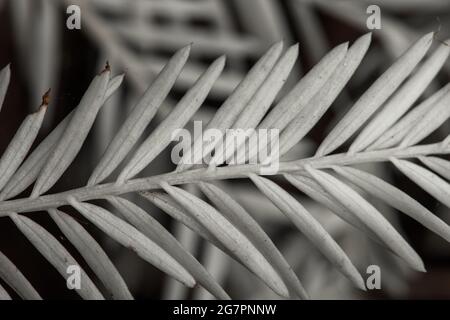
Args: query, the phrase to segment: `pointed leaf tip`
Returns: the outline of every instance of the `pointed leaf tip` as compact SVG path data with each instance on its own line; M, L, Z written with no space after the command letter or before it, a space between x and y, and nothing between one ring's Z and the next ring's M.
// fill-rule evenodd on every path
M156 156L168 146L172 140L172 134L178 129L184 127L204 102L215 82L220 75L224 67L225 61L224 55L214 61L198 78L194 84L177 104L169 114L146 139L135 152L126 166L122 170L117 179L118 182L121 183L139 174L148 164L154 160Z
M104 69L99 73L102 74L106 72L110 72L111 70L111 68L108 59L105 64L105 65Z
M353 168L344 166L340 167L334 166L332 168L340 175L348 180L368 193L368 194L381 200L390 206L404 213L417 221L446 240L446 241L450 241L450 227L443 221L414 199L404 192L394 186L372 174Z
M261 192L278 207L295 226L318 248L321 253L335 265L337 269L359 288L364 288L364 282L361 275L341 247L337 244L331 236L313 216L291 195L277 184L269 179L252 174L248 176Z
M346 142L385 102L395 91L411 73L425 55L431 45L432 35L427 34L412 44L359 98L350 109L331 131L318 148L316 155L321 156L328 154L334 151Z
M423 262L419 255L414 250L404 239L383 215L371 204L366 200L357 192L346 184L342 182L338 179L322 170L314 169L308 165L304 168L318 183L347 209L354 214L357 219L371 230L394 252L411 266L415 270L420 271L424 270Z
M283 281L273 267L262 254L244 234L218 211L214 207L183 189L169 185L168 183L163 181L160 185L175 201L187 209L195 218L199 222L206 228L211 231L221 243L237 257L240 261L244 265L262 280L275 292L279 295L285 297L289 297L289 292Z
M49 105L50 97L51 88L49 88L44 94L42 97L42 101L41 106L47 106Z
M77 250L80 254L87 264L109 292L113 299L128 300L132 300L133 298L126 284L117 269L102 248L83 226L73 218L67 214L56 209L47 210L51 217L64 235Z
M284 45L284 41L282 40L281 40L277 42L272 45L268 50L268 51L273 50L273 51L277 51L282 49Z
M67 198L68 203L82 214L86 218L113 239L124 246L131 249L140 257L188 287L195 287L196 281L188 271L168 253L153 241L140 232L133 226L103 208L89 203L77 201L72 195Z
M149 238L154 241L176 259L194 278L203 288L207 290L218 299L230 300L229 296L217 282L199 262L194 258L190 252L186 250L174 236L167 230L150 214L143 209L132 202L121 197L108 196L106 199L110 204L114 206L123 218Z
M80 287L75 290L82 298L89 300L103 300L104 297L92 281L88 275L73 257L58 240L43 227L29 218L12 212L9 216L16 226L33 245L60 274L66 281L71 276L67 272L69 266L76 265L80 267Z

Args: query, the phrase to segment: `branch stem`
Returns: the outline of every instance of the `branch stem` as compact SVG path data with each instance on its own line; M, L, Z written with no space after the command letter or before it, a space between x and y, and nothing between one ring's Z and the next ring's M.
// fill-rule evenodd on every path
M44 195L34 199L28 198L4 201L0 201L0 216L6 216L12 212L33 212L68 205L67 197L71 196L81 201L101 199L109 195L117 195L147 190L159 189L162 182L166 182L170 185L176 185L201 181L208 181L241 178L245 178L251 173L260 174L261 164L246 164L221 167L213 169L204 168L194 169L179 173L171 172L150 177L133 179L120 184L114 183L108 183L91 186L87 186L59 193ZM401 149L397 148L356 153L357 154L341 153L316 158L314 157L285 162L280 162L277 174L282 174L290 172L303 172L306 164L314 168L323 169L336 165L352 165L364 163L389 161L389 157L402 158L413 158L426 155L450 154L450 146L443 143L425 145L415 146Z

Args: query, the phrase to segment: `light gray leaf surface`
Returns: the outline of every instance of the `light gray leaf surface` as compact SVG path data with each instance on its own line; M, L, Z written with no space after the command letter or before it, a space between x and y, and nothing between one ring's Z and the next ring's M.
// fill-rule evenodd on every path
M371 42L371 32L359 38L348 50L347 54L323 86L300 112L292 120L282 132L280 138L280 156L287 152L305 136L327 110L347 83L361 62L368 49Z
M375 239L378 239L371 230L370 230L338 201L334 198L317 183L314 179L309 177L305 175L294 175L286 174L285 177L291 184L317 202L323 204L327 208L349 224L362 231L367 233Z
M370 194L382 200L386 203L406 214L420 223L446 240L450 242L450 227L443 221L414 199L396 187L373 175L350 167L340 167L334 166L333 169L338 173L350 181Z
M290 297L298 296L299 298L308 299L308 295L294 272L282 255L276 247L270 238L248 212L236 201L224 191L213 184L201 182L199 185L201 190L229 221L235 225L241 232L247 236L261 253L267 258L268 262L274 266L276 270L283 279L290 292Z
M214 129L218 130L224 134L225 130L232 126L236 119L269 74L281 53L283 46L283 42L281 41L272 46L258 61L234 90L217 111L206 127L205 132L210 129ZM196 146L202 143L202 152L195 152L193 155L190 148L180 161L176 170L178 172L188 169L194 164L199 162L203 156L207 154L217 145L218 141L202 141L204 137L199 137L194 141L193 146Z
M253 174L248 177L253 181L260 191L274 203L289 219L323 254L328 259L335 265L338 270L354 283L354 285L364 291L365 287L364 281L358 271L345 253L324 228L311 215L298 201L283 189L273 182L268 179Z
M391 162L404 174L413 181L426 191L432 196L445 205L450 208L450 184L432 172L424 168L409 161L390 158Z
M328 80L330 78L334 71L347 55L348 43L344 43L335 47L328 53L304 76L300 80L289 92L288 94L284 96L266 116L259 125L259 128L275 128L283 130L288 123L308 104L311 99Z
M54 267L66 281L70 274L67 269L71 266L76 266L80 267L80 289L75 289L78 294L85 299L101 300L105 299L89 277L65 248L59 243L57 239L41 226L29 218L12 213L10 217L17 227L36 248Z
M89 132L97 114L104 101L106 91L110 76L109 67L107 67L101 73L94 78L73 114L64 132L51 152L46 163L40 173L34 186L31 197L35 198L50 189L62 175L75 158L82 146Z
M29 300L41 300L42 298L32 285L25 277L21 272L1 251L0 254L0 278L8 284L21 298Z
M450 84L447 84L428 98L422 102L407 114L388 130L383 134L371 145L366 150L377 150L391 147L396 145L402 141L402 140L410 131L427 113L431 111L436 104L442 97L450 92Z
M225 64L225 57L223 56L212 63L210 67L202 74L190 90L185 94L172 111L158 126L142 144L134 154L131 159L120 173L117 181L121 183L130 178L136 175L142 170L165 148L169 145L176 129L182 129L198 109L206 98L215 81L219 76L223 69Z
M133 298L126 284L116 268L102 248L97 242L87 231L84 227L73 218L61 211L56 209L50 209L48 211L51 217L65 236L81 255L112 296L113 299L128 300L132 300Z
M425 271L423 263L421 259L418 255L403 238L384 217L380 212L355 191L331 175L320 170L314 169L307 166L306 168L309 174L328 192L359 219L364 224L377 235L379 239L383 241L386 245L390 249L409 264L413 269L424 272Z
M62 120L32 152L25 160L19 168L9 180L8 182L0 193L0 200L8 199L17 195L23 191L33 183L38 176L44 166L51 151L59 140L66 129L69 122L74 112L73 110ZM117 90L123 80L123 76L120 75L115 77L109 82L107 92L105 95L105 101Z
M88 185L93 185L102 181L107 178L126 156L141 136L145 129L156 113L166 97L179 75L188 58L191 46L190 45L178 50L161 71L153 82L127 117L119 130L108 146L104 154L89 178Z
M112 95L114 94L121 85L123 81L125 76L124 74L121 74L114 77L109 81L107 89L105 95L105 101Z
M191 273L198 283L219 299L231 299L223 289L205 269L178 241L174 236L170 233L155 219L141 208L132 202L120 197L111 197L106 198L119 212L128 221L145 235L164 249Z
M11 296L8 293L0 284L0 300L12 300Z
M448 92L440 99L436 103L422 118L420 118L406 135L402 141L399 146L402 147L407 147L415 144L419 142L430 134L435 130L441 126L446 120L450 118L450 92Z
M450 135L448 135L442 142L443 146L447 146L450 145Z
M346 82L344 78L346 73L342 73L343 67L338 66L346 65L349 74L351 74L352 66L345 62L352 61L356 66L359 60L352 55L355 49L353 48L347 59L343 59L347 56L348 42L338 46L332 50L319 61L297 84L286 96L282 98L260 123L257 129L268 129L275 128L281 132L291 123L291 130L296 127L295 133L300 141L302 133L298 134L298 130L302 130L306 133L315 123L308 126L307 121L300 116L296 118L299 113L308 108L308 113L311 114L310 105L314 105L316 111L321 109L316 101L310 101L314 98L318 99L317 91L321 91L320 97L321 101L327 101L323 96L324 93L330 94L330 98L334 100L332 96L333 91L330 92L329 84L326 89L322 92L323 85L333 82L333 78L340 77L338 82L342 84ZM254 161L258 153L261 154L266 151L268 146L260 146L257 144L249 144L249 153L248 160ZM284 140L288 136L292 136L293 132L288 131L283 137ZM236 163L240 163L244 159L238 158ZM292 140L293 145L297 143L296 139ZM299 122L300 118L302 122L300 127ZM338 67L339 71L335 72ZM320 115L320 111L316 112ZM289 146L284 147L289 149ZM370 35L368 37L370 42Z
M224 248L213 234L195 219L191 215L185 208L180 207L180 205L168 195L166 193L156 192L141 192L140 194L147 199L153 204L160 209L177 221L181 223L205 239L212 243L219 248L224 249Z
M288 289L278 274L260 252L245 235L240 232L237 228L226 219L214 208L205 202L191 194L177 187L169 186L166 182L160 186L181 205L185 208L206 228L210 230L223 245L231 251L246 266L253 272L276 293L281 296L285 297L289 297Z
M434 33L429 33L422 37L407 50L388 70L384 72L360 98L339 122L322 142L317 151L316 156L320 156L328 154L336 149L349 139L376 111L392 94L412 71L423 57L431 45Z
M270 73L257 91L237 118L231 128L238 130L246 130L255 128L262 119L286 81L298 55L298 44L290 47L286 52L279 60L273 68ZM234 152L245 145L245 139L238 139L237 144L234 139L225 139L225 144L219 148L217 148L215 153L209 164L210 167L219 165L233 157Z
M134 227L102 208L88 203L78 202L75 198L70 198L68 202L85 217L112 238L126 247L136 252L138 256L160 269L187 286L192 288L195 284L195 281L191 274L163 249L154 242L148 238Z
M9 64L3 68L0 72L0 111L1 111L6 93L9 85L10 79L10 66Z
M300 45L296 44L292 46L282 55L258 90L248 103L246 107L241 112L233 125L233 128L242 129L255 128L264 116L284 84L297 59Z
M0 191L4 187L20 165L31 147L38 133L43 121L47 108L48 101L44 101L43 97L43 103L37 112L31 114L25 118L3 154L0 160Z
M349 148L350 152L358 152L366 148L380 136L404 114L422 94L439 71L447 59L450 53L450 47L442 43L439 47L402 86L391 98L382 109L366 127L361 132Z
M420 161L424 163L427 167L439 174L448 180L450 180L450 161L440 158L430 156L426 157L423 156L419 157Z

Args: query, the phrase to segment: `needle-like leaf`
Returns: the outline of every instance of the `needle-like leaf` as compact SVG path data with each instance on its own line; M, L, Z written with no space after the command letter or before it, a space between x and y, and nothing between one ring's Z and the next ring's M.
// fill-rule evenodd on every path
M26 117L17 131L0 160L0 191L2 189L13 175L24 159L32 145L38 133L43 121L47 109L48 99L44 96L42 104L38 111Z
M279 60L273 68L265 81L263 82L258 90L238 117L233 125L233 128L242 129L255 128L264 116L267 111L274 100L277 94L286 81L298 55L298 43L289 48L283 56Z
M328 192L370 229L395 253L407 262L410 266L416 270L424 272L425 271L423 263L421 259L418 255L384 217L380 212L355 191L331 175L322 171L307 166L306 168L309 174Z
M148 238L134 227L102 208L88 203L79 202L73 198L69 198L68 202L85 217L116 241L136 252L138 256L142 258L179 281L189 287L195 286L195 281L191 274L163 249L154 242Z
M148 165L170 142L173 137L175 130L183 128L198 109L206 98L215 81L219 76L223 69L225 64L225 57L223 56L212 63L210 67L201 75L192 88L188 91L169 115L159 125L142 144L122 171L118 178L118 182L121 183L130 178L136 175Z
M350 181L370 194L384 201L384 202L406 214L420 223L446 240L450 242L450 227L443 221L414 199L399 189L377 177L368 173L353 168L345 167L340 167L334 166L333 169L338 173Z
M280 155L284 155L288 151L304 137L319 120L331 105L341 91L349 80L361 62L369 47L371 40L371 33L368 33L357 40L349 49L345 57L324 85L298 114L291 120L287 126L282 132L280 138Z
M450 208L450 184L432 172L424 168L409 161L392 158L391 157L391 161L400 171L426 191L432 196L445 205Z
M106 198L120 213L128 221L149 238L159 245L171 255L192 274L198 283L219 299L231 299L228 295L222 288L197 260L179 243L177 239L173 236L153 217L138 206L124 198L111 196Z
M33 151L9 180L8 182L0 193L0 200L11 198L19 194L32 184L38 176L44 166L51 151L55 147L56 143L60 140L63 133L66 129L69 122L74 112L73 111L67 115L57 126ZM123 80L123 76L121 75L115 77L109 82L107 92L105 95L105 101L117 90Z
M432 95L432 96L425 100L407 114L399 121L383 134L371 145L366 150L376 150L380 149L387 148L394 146L401 142L402 140L410 131L416 124L421 119L428 113L429 113L436 104L443 96L447 95L450 91L450 84L447 84L439 90Z
M121 85L123 81L125 75L123 74L119 74L121 75L116 76L109 81L107 91L106 89L105 97L105 101L113 94L114 94Z
M230 128L233 124L238 116L247 104L271 71L281 53L283 46L283 42L281 41L272 46L263 57L261 57L258 61L214 115L204 131L211 129L219 130L224 135L226 129ZM203 141L203 137L199 137L193 142L193 147L203 143L201 152L192 153L191 149L187 150L186 154L184 154L177 167L176 171L179 172L191 168L192 164L199 163L202 157L210 152L216 145L219 141Z
M88 134L98 112L103 103L110 75L109 67L106 67L104 71L97 75L91 83L72 116L64 132L53 149L35 184L31 197L34 198L50 189L62 175L75 158L82 146Z
M9 85L10 79L10 66L9 64L3 68L0 72L0 111L1 111L5 96Z
M179 75L188 58L191 46L189 45L178 51L165 66L124 121L121 127L107 148L97 166L89 178L88 185L93 185L102 181L107 178L126 156L138 140L168 94Z
M345 62L352 60L352 63L357 64L358 59L354 59L352 55L354 48L347 58L349 60L343 60L346 56L348 47L348 42L338 46L332 50L315 65L297 84L268 114L257 127L261 129L269 129L274 128L282 132L289 123L295 121L294 126L298 124L296 116L309 106L312 99L325 84L333 82L333 78L340 77L339 83L344 84L346 82L343 77L345 77L341 70L336 72L336 68L345 69L342 67L338 68L339 64L344 64L350 74L353 66ZM267 150L267 146L256 144L249 144L249 154L248 158L250 163L254 162L257 154L261 155ZM315 102L311 102L315 105L315 110L320 110L320 106ZM238 157L236 163L243 163L243 159ZM303 122L301 127L307 130L308 126ZM325 92L330 93L330 88L327 88ZM321 101L326 101L321 94ZM370 35L368 35L369 40L370 42Z
M235 225L239 230L249 238L256 247L267 259L270 264L272 264L283 279L290 292L292 297L297 296L304 299L308 299L308 295L294 272L277 248L275 246L270 238L248 212L236 201L224 191L218 187L210 183L202 183L199 184L201 190L229 221Z
M314 200L322 204L331 211L333 212L345 221L356 228L361 230L366 233L373 235L373 233L362 223L349 211L326 191L313 179L304 175L294 175L286 174L285 177L291 184ZM376 239L376 235L372 238Z
M57 239L41 226L32 220L24 216L21 216L13 212L10 216L12 220L18 228L36 248L55 268L66 281L70 275L68 267L77 266L80 268L80 288L75 290L81 297L85 299L101 300L105 299L89 277L65 248L59 243Z
M373 83L371 87L365 92L322 142L317 151L316 156L320 156L328 154L336 149L346 141L364 124L401 84L409 75L426 53L431 45L434 33L428 33L411 46L389 69Z
M78 251L103 284L111 294L113 299L130 300L133 298L126 285L123 279L105 252L97 242L76 220L65 213L56 209L49 209L48 211L51 217L58 226L65 236Z
M240 114L231 128L239 130L246 130L255 128L264 116L274 100L279 91L286 81L298 55L298 44L290 47L273 68L268 76ZM232 157L233 157L234 151L245 145L245 139L238 139L237 143L232 139L225 139L225 144L217 149L209 164L210 168L221 164Z
M8 293L0 284L0 300L12 300L11 296Z
M439 71L447 59L450 53L450 47L445 44L441 44L439 48L423 63L414 75L406 82L402 86L392 97L370 123L365 127L352 144L348 150L352 152L359 152L368 146L380 136L404 114L421 95Z
M400 147L407 147L415 144L420 141L442 125L450 116L450 109L449 105L450 97L450 92L448 92L432 107L430 111L425 114L414 126L408 133L405 137L400 144Z
M253 174L249 176L261 192L275 204L287 217L322 253L329 260L338 268L338 270L354 283L360 290L365 290L365 286L364 281L358 271L345 253L329 234L296 199L275 183L265 178Z
M223 245L231 251L246 266L271 288L276 293L284 297L289 297L288 289L278 274L259 251L245 235L240 232L237 228L226 219L214 208L205 202L191 194L177 187L169 186L166 182L160 186L181 205L185 208L206 228L210 230Z
M419 156L420 161L424 163L426 166L434 171L444 177L448 180L450 180L450 161L444 159L428 156L430 157L425 157L421 156L420 158Z
M205 239L212 243L219 248L224 249L224 248L213 234L195 219L183 208L178 205L170 196L165 193L157 192L140 192L141 195L152 203L157 207L166 213L174 219L187 227Z
M346 42L337 46L328 53L304 76L300 80L292 90L284 97L280 101L268 114L259 125L260 128L276 128L281 130L308 104L311 99L323 86L330 78L338 66L346 56L348 48L348 42ZM348 65L347 67L351 69Z
M20 297L24 299L31 300L40 300L42 299L38 293L17 267L2 253L0 251L0 278L8 284L8 286L15 290Z

